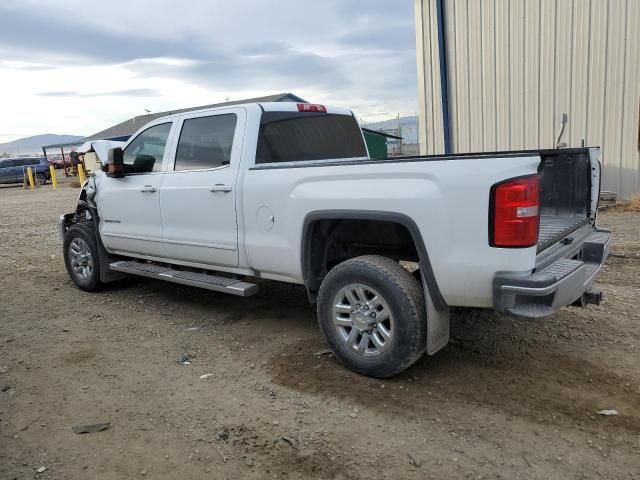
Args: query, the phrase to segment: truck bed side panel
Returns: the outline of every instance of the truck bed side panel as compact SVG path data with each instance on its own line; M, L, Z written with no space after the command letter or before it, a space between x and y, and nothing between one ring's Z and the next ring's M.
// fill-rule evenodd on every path
M303 283L301 257L290 252L300 252L304 219L310 213L325 210L354 210L388 212L401 212L414 220L421 232L438 285L445 300L450 306L492 306L492 281L494 272L502 270L530 270L535 266L536 247L521 249L490 248L488 241L489 193L493 184L508 178L537 173L540 156L519 155L512 157L456 158L420 161L332 165L306 165L293 168L252 168L244 175L243 212L245 231L245 246L250 266L267 278ZM264 222L272 216L273 222Z

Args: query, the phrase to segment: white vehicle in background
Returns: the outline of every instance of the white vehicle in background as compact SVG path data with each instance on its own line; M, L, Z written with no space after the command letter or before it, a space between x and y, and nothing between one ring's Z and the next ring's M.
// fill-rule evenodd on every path
M311 104L267 103L239 105L173 115L148 123L122 147L110 150L108 165L91 177L80 195L77 210L60 218L66 268L77 286L90 292L128 273L243 296L255 295L262 279L304 285L312 302L316 303L321 331L338 359L354 371L377 377L388 377L405 370L425 352L434 354L449 342L449 307L482 307L530 318L546 317L567 304L600 303L600 294L591 285L608 252L610 233L596 228L600 175L599 150L588 148L434 156L370 160L358 123L350 110Z

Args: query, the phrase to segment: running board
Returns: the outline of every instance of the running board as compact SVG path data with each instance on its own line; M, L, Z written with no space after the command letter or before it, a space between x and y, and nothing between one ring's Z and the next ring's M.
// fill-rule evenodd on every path
M115 271L176 283L239 296L250 296L256 294L259 289L259 285L249 283L236 279L207 274L176 270L151 263L145 263L134 261L118 261L110 264L110 269Z

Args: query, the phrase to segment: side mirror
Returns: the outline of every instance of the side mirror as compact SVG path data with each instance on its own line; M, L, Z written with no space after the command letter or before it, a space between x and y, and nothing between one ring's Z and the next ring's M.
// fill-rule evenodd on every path
M113 178L121 178L125 177L124 165L123 156L123 151L121 147L116 147L108 150L107 176Z

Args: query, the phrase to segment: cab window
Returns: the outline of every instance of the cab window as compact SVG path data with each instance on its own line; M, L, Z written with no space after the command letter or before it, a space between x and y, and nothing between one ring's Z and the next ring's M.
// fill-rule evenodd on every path
M165 123L148 128L137 136L125 149L123 153L123 159L126 174L160 172L162 168L163 157L172 123Z
M356 158L367 157L367 153L360 128L355 118L349 115L319 113L279 112L263 112L261 119L255 164L279 162L287 162L311 160Z
M178 144L174 170L177 171L211 169L227 165L230 163L232 145L238 116L234 114L222 114L213 116L196 118L184 120Z

